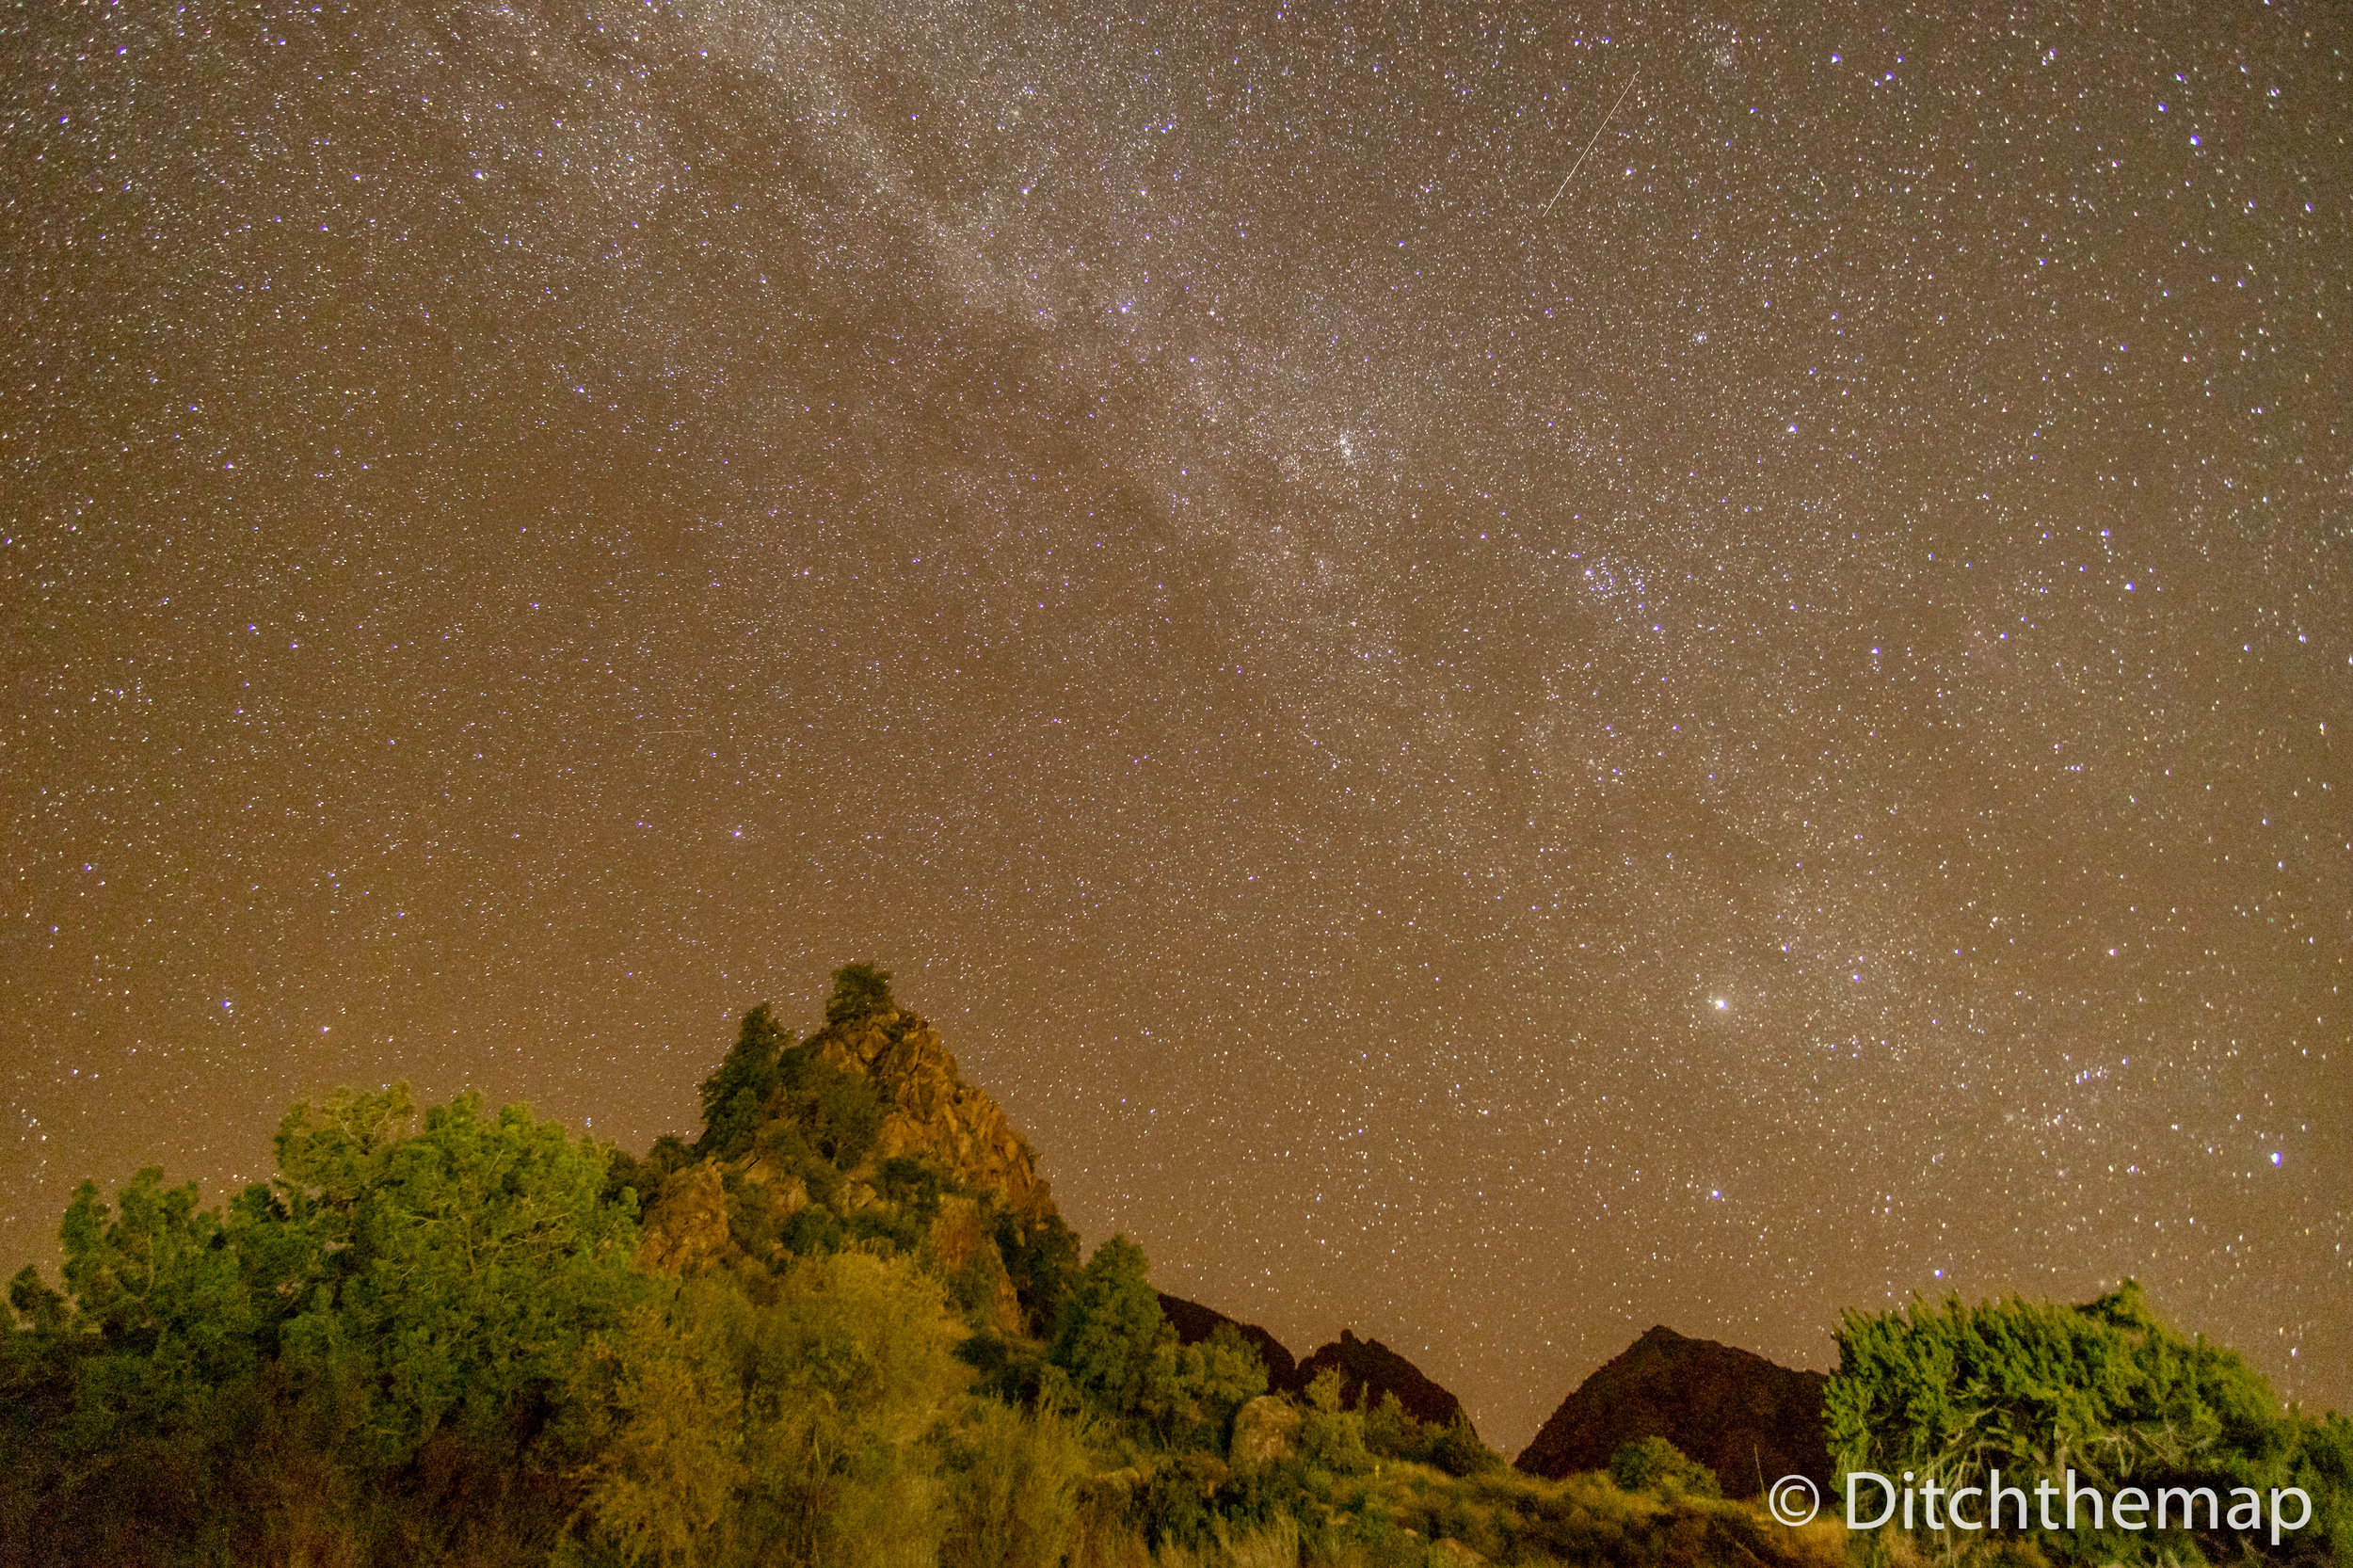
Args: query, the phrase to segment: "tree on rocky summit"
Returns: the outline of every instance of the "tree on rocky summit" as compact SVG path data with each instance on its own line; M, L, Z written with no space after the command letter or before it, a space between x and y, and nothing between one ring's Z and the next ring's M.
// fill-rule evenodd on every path
M840 968L833 974L834 989L824 1013L829 1027L852 1023L875 1014L895 1010L896 1005L889 989L890 973L869 962L856 962Z
M696 1154L731 1158L742 1153L759 1128L768 1098L779 1085L779 1057L793 1043L775 1018L771 1006L763 1002L744 1016L739 1037L717 1071L700 1086L705 1132L693 1147Z

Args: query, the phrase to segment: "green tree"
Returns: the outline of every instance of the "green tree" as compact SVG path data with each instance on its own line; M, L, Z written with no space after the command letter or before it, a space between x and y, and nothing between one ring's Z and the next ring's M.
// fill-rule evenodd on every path
M36 1335L56 1335L64 1332L71 1319L71 1306L63 1293L45 1284L34 1265L26 1264L10 1281L8 1299L14 1313L24 1320L24 1326Z
M510 1430L513 1414L562 1386L584 1343L636 1298L635 1224L626 1210L600 1202L607 1152L513 1106L487 1116L476 1095L428 1111L413 1137L391 1134L408 1108L405 1086L377 1096L339 1096L323 1107L298 1106L282 1123L276 1143L289 1214L312 1221L333 1247L329 1277L285 1330L290 1358L388 1462L401 1460L447 1421L479 1440Z
M1980 1484L1997 1467L2007 1484L2061 1483L2068 1469L2105 1494L2129 1484L2304 1488L2313 1498L2315 1527L2282 1549L2317 1553L2353 1543L2353 1497L2330 1473L2332 1444L2327 1426L2286 1411L2267 1384L2234 1352L2200 1338L2184 1338L2156 1320L2137 1283L2130 1282L2081 1307L2014 1298L1965 1306L1957 1297L1879 1315L1848 1312L1835 1332L1842 1359L1824 1394L1827 1434L1837 1469L1913 1474L1946 1488ZM2088 1513L2078 1533L2060 1532L2047 1544L2069 1554L2131 1562L2192 1550L2235 1554L2246 1544L2233 1535L2214 1535L2201 1549L2184 1532L2091 1532Z
M118 1193L111 1210L93 1182L82 1182L63 1219L64 1279L75 1301L75 1327L99 1337L105 1351L84 1364L86 1388L125 1414L159 1415L165 1405L199 1396L210 1386L249 1376L255 1367L257 1317L237 1256L228 1247L219 1213L199 1208L199 1191L193 1183L167 1189L160 1169L149 1167Z
M1308 1464L1337 1475L1353 1475L1370 1468L1372 1461L1366 1443L1364 1412L1343 1408L1343 1379L1338 1368L1326 1367L1309 1383L1300 1436L1300 1453Z
M732 1159L746 1151L762 1124L769 1101L781 1086L780 1058L793 1043L776 1022L770 1004L763 1002L747 1013L742 1020L738 1037L716 1072L700 1085L700 1096L705 1129L693 1147L696 1156Z
M119 1561L507 1560L520 1542L539 1555L555 1540L571 1456L538 1452L538 1438L571 1378L581 1347L636 1296L632 1206L600 1201L608 1152L514 1108L489 1117L472 1096L418 1117L405 1088L295 1108L279 1130L279 1180L245 1189L222 1209L202 1208L197 1191L145 1169L108 1201L85 1183L63 1217L64 1297L25 1273L11 1294L36 1327L8 1335L0 1366L0 1560ZM64 1559L26 1555L40 1542L72 1543Z
M1176 1400L1169 1424L1171 1436L1190 1439L1223 1451L1235 1415L1245 1402L1268 1391L1268 1374L1263 1358L1231 1322L1220 1322L1207 1339L1182 1348L1175 1355Z
M871 962L855 962L833 972L833 990L824 1012L828 1026L843 1026L896 1008L888 984L892 975Z
M1123 1416L1164 1412L1174 1401L1176 1337L1148 1280L1148 1263L1142 1248L1120 1235L1101 1243L1078 1276L1061 1308L1048 1354L1049 1363L1063 1370L1079 1392L1109 1413Z
M265 1247L242 1256L237 1243L254 1240L248 1216L200 1208L193 1184L170 1187L150 1167L105 1202L88 1181L76 1192L61 1228L70 1304L33 1277L19 1276L37 1324L28 1357L9 1356L8 1469L26 1479L47 1475L46 1494L8 1504L9 1525L0 1528L0 1558L8 1557L8 1536L40 1532L18 1510L29 1502L53 1526L69 1525L95 1560L133 1560L142 1535L198 1542L224 1528L206 1501L244 1474L243 1447L266 1400L260 1379L280 1319L317 1257L316 1249L297 1246L281 1280L262 1264L288 1259Z
M1000 1211L994 1222L996 1241L1031 1331L1042 1338L1053 1334L1063 1304L1080 1267L1080 1248L1078 1237L1058 1214L1049 1212L1038 1220L1027 1220L1011 1211Z

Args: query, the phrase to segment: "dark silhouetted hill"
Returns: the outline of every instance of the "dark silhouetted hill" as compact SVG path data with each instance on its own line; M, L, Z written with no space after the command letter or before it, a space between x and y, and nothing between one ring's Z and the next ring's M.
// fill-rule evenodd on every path
M1445 1427L1468 1420L1458 1399L1377 1339L1360 1339L1345 1329L1337 1341L1324 1345L1298 1364L1298 1383L1302 1389L1326 1368L1337 1368L1341 1376L1343 1406L1350 1409L1378 1403L1383 1394L1393 1393L1405 1412L1422 1422Z
M1232 1324L1245 1341L1257 1349L1268 1368L1270 1392L1293 1393L1304 1387L1295 1358L1270 1332L1257 1325L1239 1321L1204 1305L1160 1291L1159 1298L1162 1310L1182 1344L1190 1345L1207 1340L1220 1324Z
M1752 1496L1782 1476L1801 1473L1826 1490L1833 1480L1822 1416L1825 1374L1785 1368L1748 1352L1710 1341L1689 1338L1659 1325L1590 1376L1561 1404L1513 1464L1524 1472L1551 1479L1605 1467L1621 1446L1649 1436L1661 1436L1714 1471L1728 1496Z

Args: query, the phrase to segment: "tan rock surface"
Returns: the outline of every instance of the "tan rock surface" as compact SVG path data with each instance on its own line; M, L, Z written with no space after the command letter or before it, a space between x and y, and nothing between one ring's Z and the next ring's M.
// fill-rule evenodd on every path
M930 1226L924 1242L929 1263L940 1277L953 1281L967 1281L977 1291L986 1315L986 1326L1008 1335L1021 1332L1022 1315L1018 1296L993 1239L987 1214L980 1204L968 1197L946 1198Z
M1055 1213L1051 1198L1030 1147L985 1092L965 1083L937 1032L915 1013L889 1009L823 1030L811 1042L820 1060L867 1080L885 1110L872 1151L830 1201L837 1212L852 1216L884 1202L874 1188L882 1162L899 1155L928 1156L960 1181L1029 1224ZM812 1202L803 1180L755 1154L731 1162L706 1160L680 1170L645 1216L639 1259L647 1270L680 1274L742 1258L729 1221L735 1215L751 1222L748 1234L773 1233ZM951 1198L932 1224L923 1242L942 1278L954 1280L970 1268L980 1272L960 1288L979 1293L985 1316L1007 1332L1018 1332L1022 1320L1018 1298L993 1240L984 1207L968 1198Z
M816 1038L820 1056L833 1064L867 1077L886 1105L886 1118L878 1139L877 1159L920 1153L937 1160L1011 1211L1032 1221L1054 1210L1047 1184L1037 1173L1032 1152L991 1097L959 1079L954 1060L932 1026L916 1014L889 1010L826 1030Z
M731 1249L728 1199L724 1188L723 1169L715 1163L705 1163L680 1171L645 1219L638 1265L649 1272L682 1274L722 1260Z
M1247 1471L1281 1461L1293 1451L1304 1422L1302 1411L1279 1395L1262 1395L1246 1402L1237 1414L1229 1451L1230 1461L1235 1471Z

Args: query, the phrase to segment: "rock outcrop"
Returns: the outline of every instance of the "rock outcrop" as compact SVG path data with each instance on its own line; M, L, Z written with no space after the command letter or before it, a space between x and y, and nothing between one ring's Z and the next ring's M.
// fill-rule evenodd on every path
M993 1236L989 1217L981 1204L966 1196L946 1199L930 1224L922 1251L926 1262L937 1276L954 1282L968 1304L974 1324L1002 1334L1019 1333L1024 1320L1018 1297Z
M879 1160L900 1155L928 1155L949 1168L964 1182L1022 1218L1033 1221L1054 1211L1047 1182L1037 1174L1033 1153L988 1094L965 1083L936 1029L919 1016L894 1007L827 1028L812 1039L820 1059L868 1079L887 1110L874 1158Z
M1304 1388L1327 1368L1339 1371L1343 1407L1353 1408L1378 1403L1384 1394L1394 1394L1404 1411L1422 1422L1443 1426L1468 1422L1459 1400L1378 1339L1360 1339L1345 1329L1338 1340L1321 1347L1297 1365L1298 1386Z
M1752 1496L1785 1474L1805 1475L1827 1491L1833 1480L1823 1424L1824 1374L1784 1368L1744 1350L1684 1336L1660 1325L1586 1379L1561 1404L1513 1464L1522 1471L1550 1479L1604 1467L1621 1446L1658 1435L1714 1471L1728 1496Z
M885 991L872 1007L838 1011L825 1028L796 1045L764 1006L746 1016L743 1034L717 1076L725 1127L707 1132L691 1155L672 1140L671 1154L631 1168L645 1207L639 1264L651 1271L680 1275L713 1268L771 1269L788 1262L796 1250L829 1249L860 1236L885 1235L922 1254L928 1266L951 1286L972 1326L1016 1333L1025 1325L1021 1304L995 1230L998 1217L1011 1215L1020 1236L1058 1217L1032 1151L987 1094L963 1081L936 1031L919 1016L890 1003ZM916 1175L890 1163L902 1156L921 1157Z
M651 1272L685 1274L725 1259L731 1246L728 1201L720 1166L706 1163L686 1168L669 1184L645 1219L638 1265Z
M1205 1305L1159 1291L1160 1304L1181 1344L1190 1345L1209 1339L1221 1323L1233 1326L1244 1341L1257 1350L1268 1369L1270 1392L1289 1393L1304 1387L1294 1356L1264 1328L1231 1319Z

